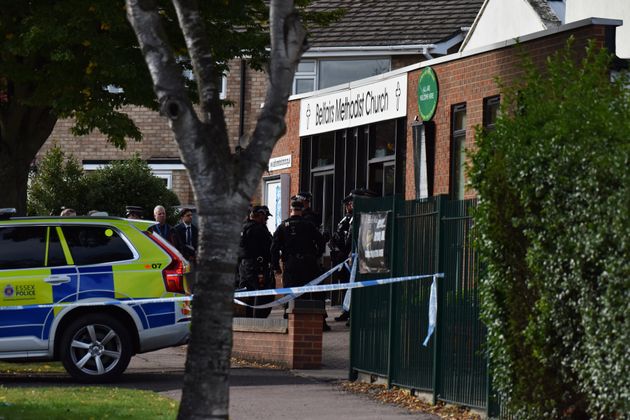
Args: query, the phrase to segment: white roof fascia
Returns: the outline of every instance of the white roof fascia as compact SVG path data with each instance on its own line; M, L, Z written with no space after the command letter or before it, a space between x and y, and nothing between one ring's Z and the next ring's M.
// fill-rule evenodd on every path
M302 58L346 57L367 56L385 56L398 55L421 54L436 47L436 44L414 44L412 45L371 46L332 47L310 47L302 56Z
M318 96L347 89L353 88L373 83L426 67L456 60L515 45L521 43L534 40L558 33L560 33L591 25L622 26L623 20L592 17L525 35L519 38L502 41L472 50L452 54L424 61L374 76L320 90L290 96L289 101L302 99L313 96Z

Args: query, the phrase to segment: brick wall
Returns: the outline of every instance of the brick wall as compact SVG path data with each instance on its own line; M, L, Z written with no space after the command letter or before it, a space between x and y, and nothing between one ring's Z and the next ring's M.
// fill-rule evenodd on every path
M437 75L439 90L438 106L433 120L436 125L435 167L434 174L434 194L448 194L450 178L451 128L451 111L453 105L466 103L466 147L474 150L474 126L482 126L483 110L483 99L500 93L494 78L498 77L506 82L515 81L522 73L521 62L515 47L508 47L431 66ZM573 35L576 39L574 47L577 51L583 51L589 38L594 38L603 46L605 28L600 26L591 26L552 35L521 44L521 49L531 55L535 63L541 65L547 57L564 46L569 36ZM415 190L413 152L413 132L411 125L418 114L417 95L417 85L421 69L408 73L407 150L405 193L407 199L415 199ZM465 198L472 198L477 194L474 190L466 189Z
M316 369L321 367L323 338L322 334L324 307L321 301L298 300L290 302L288 313L288 321L280 319L257 319L239 318L234 320L232 355L244 359L276 363L292 369Z

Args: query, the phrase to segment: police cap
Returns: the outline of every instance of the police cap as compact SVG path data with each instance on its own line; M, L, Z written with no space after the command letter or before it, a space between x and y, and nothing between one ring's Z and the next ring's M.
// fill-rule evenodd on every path
M263 214L268 217L272 215L271 214L267 206L265 206L255 205L257 206L253 206L251 210L251 213L256 214Z
M350 195L354 196L371 197L375 197L378 195L372 191L365 188L359 188L351 191Z
M142 216L143 214L143 208L139 206L130 206L132 205L124 207L126 211L125 215L128 216L134 214L138 216Z
M291 208L294 209L298 210L302 210L304 209L304 205L302 201L300 200L292 200L291 203Z
M299 192L297 196L295 196L296 198L297 199L301 201L312 201L312 194L309 192L303 191L305 192Z

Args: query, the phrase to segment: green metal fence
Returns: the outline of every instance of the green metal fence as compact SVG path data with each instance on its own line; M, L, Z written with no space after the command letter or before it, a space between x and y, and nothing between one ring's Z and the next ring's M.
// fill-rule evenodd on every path
M362 372L383 376L392 384L434 393L434 401L444 401L480 408L487 408L488 382L487 365L483 350L485 343L485 329L479 319L479 296L476 286L479 274L479 263L471 244L473 229L471 211L477 203L473 200L449 201L442 196L423 200L405 201L399 198L359 199L355 202L355 213L391 210L388 228L390 250L389 257L390 276L400 276L443 272L446 276L438 282L438 318L436 331L427 348L422 343L427 332L430 279L355 290L352 297L351 361L351 373ZM360 280L385 276L358 275ZM356 217L354 231L358 232L360 218Z

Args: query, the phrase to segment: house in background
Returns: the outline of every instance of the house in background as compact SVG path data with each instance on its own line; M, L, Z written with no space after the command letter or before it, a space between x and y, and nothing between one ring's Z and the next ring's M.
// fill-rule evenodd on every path
M341 20L328 27L313 30L309 38L310 48L301 60L294 82L294 93L300 94L341 84L394 70L415 63L457 51L480 9L484 0L452 0L378 1L316 0L312 7L319 10L344 9L346 13ZM154 174L163 179L167 186L177 193L182 203L193 203L193 196L188 179L166 119L157 113L140 107L129 107L126 111L143 133L143 142L130 142L125 151L118 150L106 141L106 137L97 132L84 136L74 137L69 130L74 121L61 119L38 155L39 159L55 143L76 157L87 171L116 160L126 159L136 154L148 162ZM263 104L267 83L267 74L249 69L245 60L233 60L229 65L229 71L223 78L221 97L234 105L225 108L226 121L231 142L234 147L246 145L248 134L252 131ZM287 150L278 158L270 162L270 168L257 201L267 203L285 203L290 184L297 185L298 177L290 180L285 176L276 176L277 170L295 167L297 161L292 158L295 151ZM287 207L283 204L281 208L272 209L277 218L286 217Z
M623 20L624 24L616 28L615 34L616 56L621 59L630 59L630 1L624 0L602 0L598 1L586 0L485 0L471 28L461 46L460 51L468 51L500 42L506 41L544 30L557 28L562 25L592 17Z

